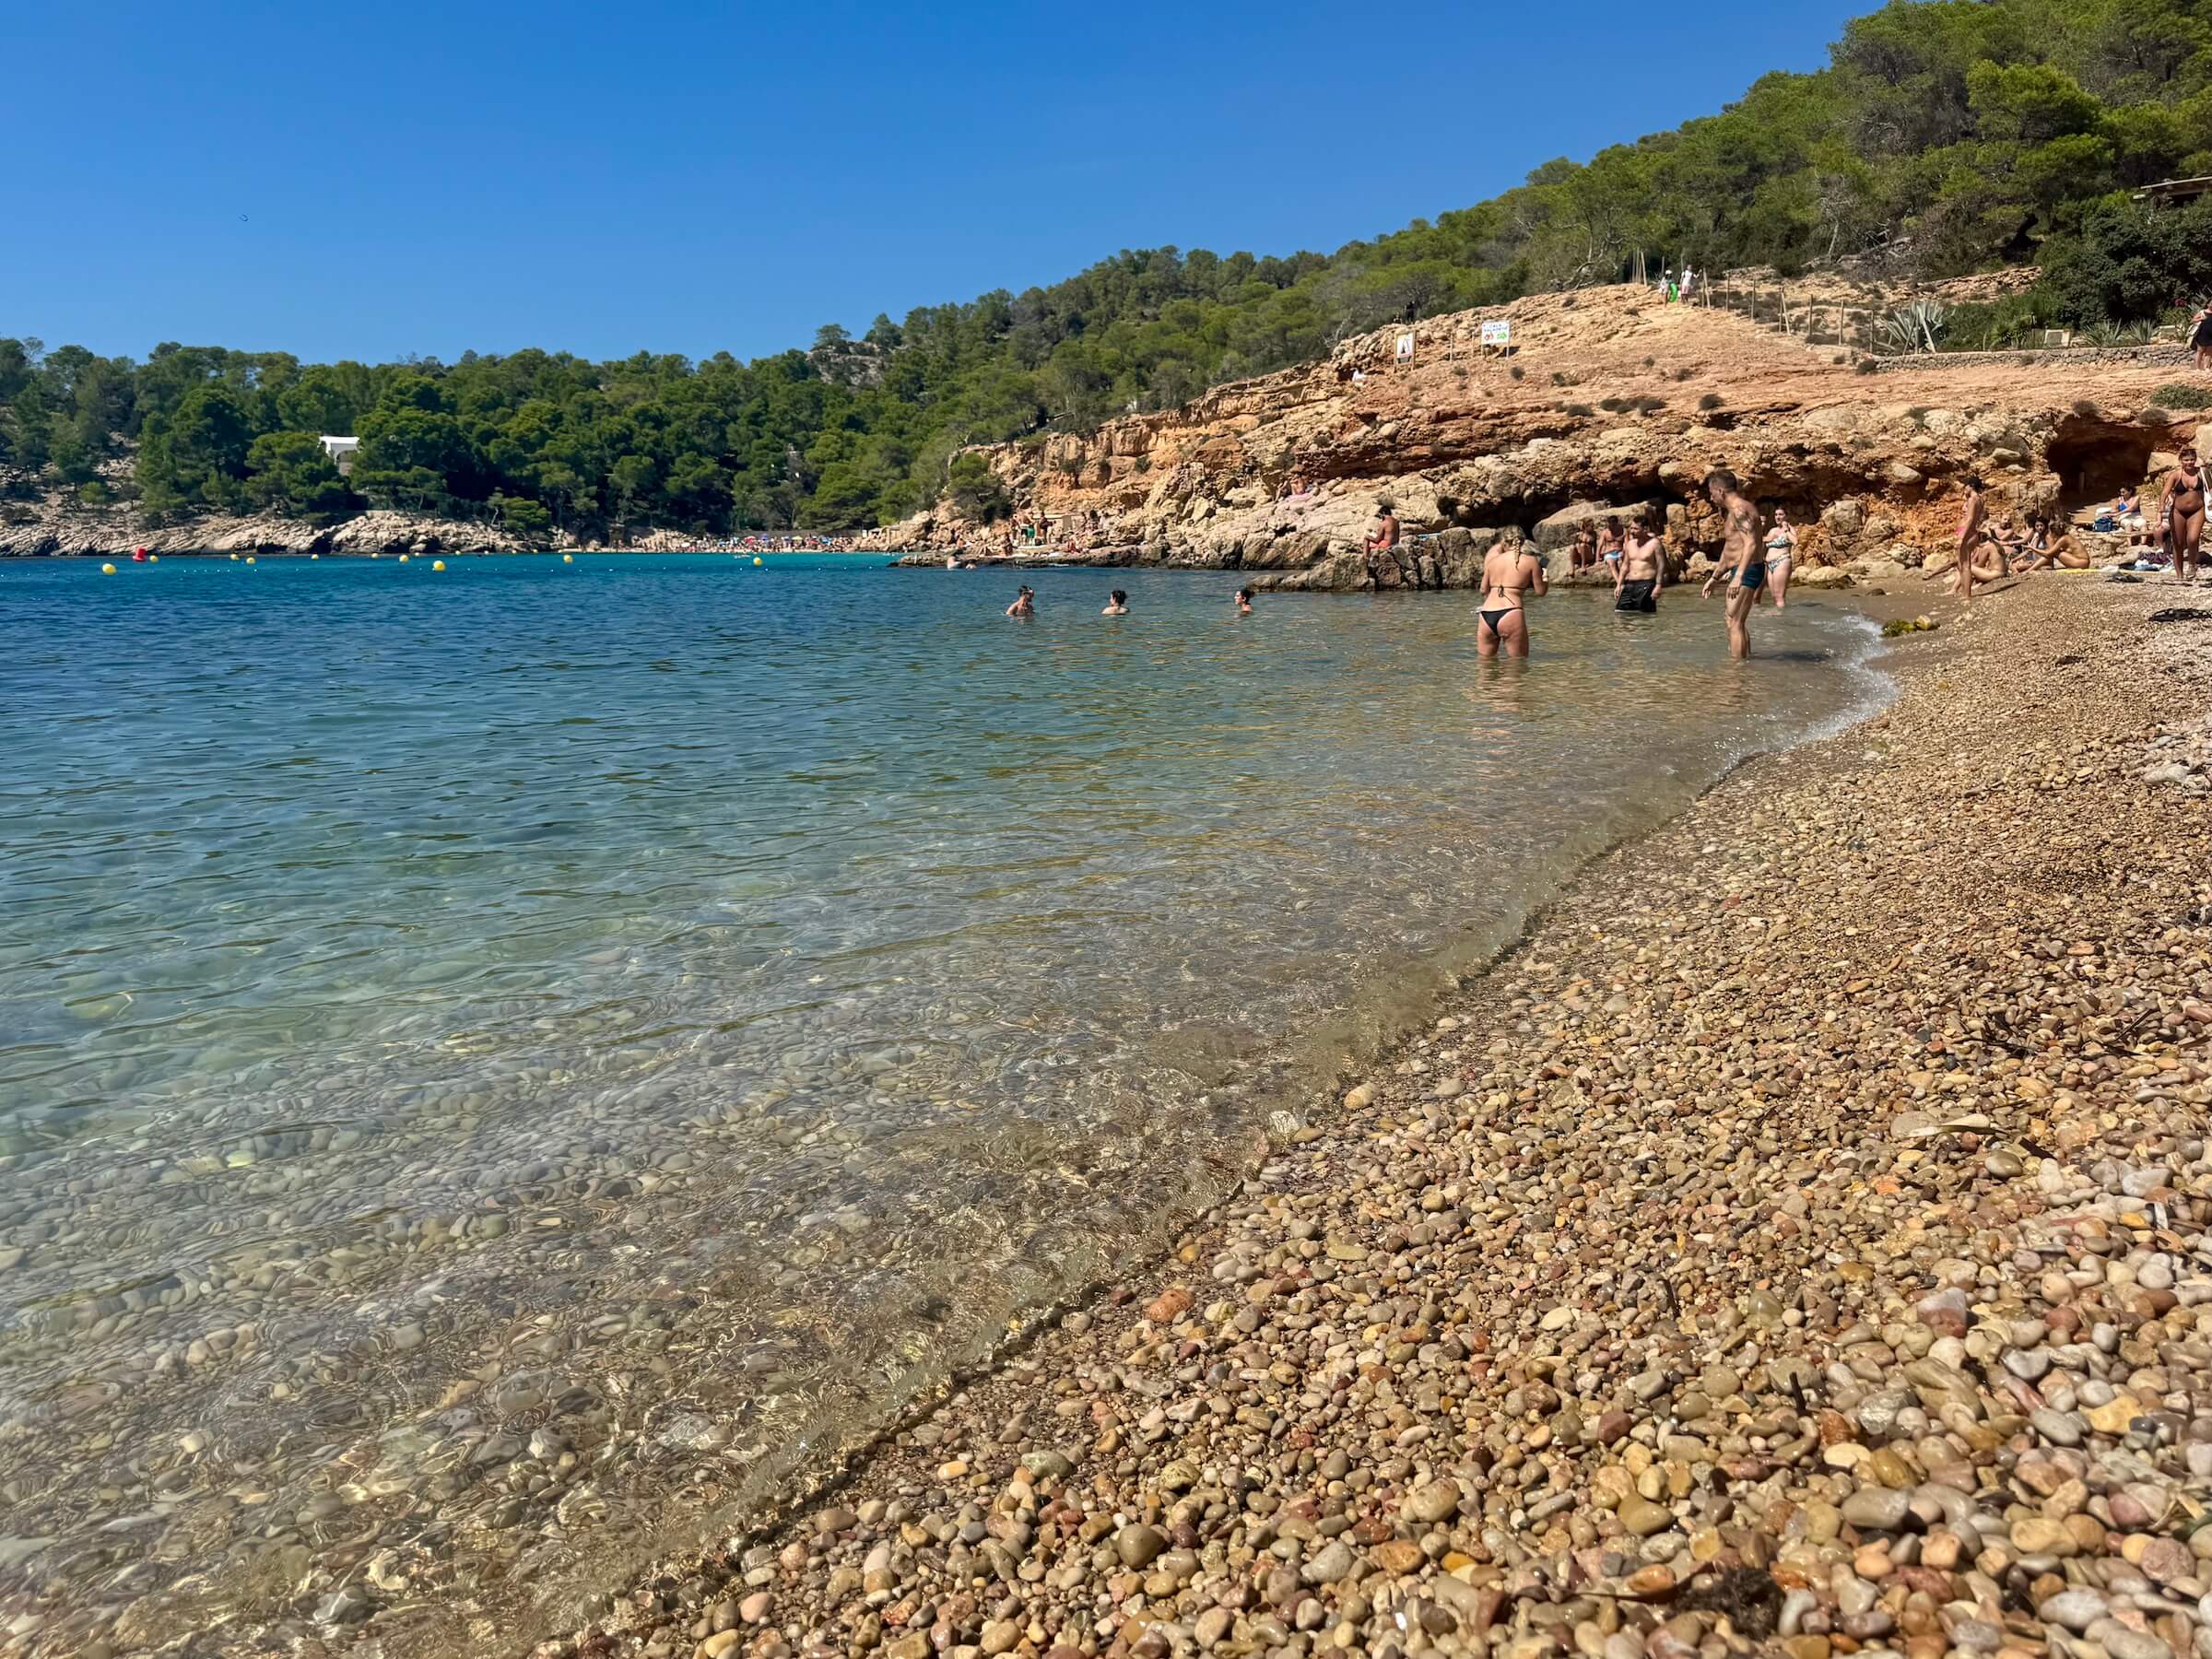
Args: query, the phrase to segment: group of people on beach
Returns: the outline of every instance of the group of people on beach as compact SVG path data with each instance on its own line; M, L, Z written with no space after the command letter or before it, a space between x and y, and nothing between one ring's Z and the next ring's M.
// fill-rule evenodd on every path
M1724 617L1729 653L1739 661L1750 655L1750 616L1762 596L1783 609L1799 538L1786 509L1779 503L1755 504L1733 470L1717 467L1705 477L1703 490L1723 523L1723 547L1700 595L1725 588ZM2043 515L2023 529L2012 516L1992 522L1983 480L1969 477L1959 522L1951 592L1970 602L1977 584L2039 571L2088 569L2092 560L2068 528ZM1654 613L1667 584L1667 559L1661 525L1648 510L1627 520L1578 529L1568 552L1571 574L1612 567L1616 610L1630 614ZM1527 655L1530 642L1526 603L1548 592L1545 556L1511 530L1499 537L1483 554L1477 629L1477 649L1483 657ZM2195 449L2184 445L2159 499L2157 544L2170 552L2173 571L2182 581L2194 581L2207 514L2207 487ZM1363 547L1369 556L1394 551L1404 535L1393 504L1383 500ZM2147 521L2128 491L2114 509L2120 525L2136 533L2138 551L2150 552ZM1015 618L1035 616L1034 592L1025 583L1005 614ZM1103 615L1129 615L1127 594L1116 589ZM1240 587L1234 598L1239 615L1252 615L1252 590Z
M2098 514L2094 527L2128 535L2127 558L2105 568L2117 571L2171 570L2179 581L2192 583L2204 559L2203 543L2207 510L2207 484L2194 446L2183 446L2160 495L2155 524L2142 511L2135 490L2124 488L2116 502ZM1976 584L2039 571L2089 569L2094 561L2067 526L2046 515L2035 518L2024 531L2014 517L1992 520L1983 480L1969 476L1957 537L1957 553L1951 592L1971 601Z

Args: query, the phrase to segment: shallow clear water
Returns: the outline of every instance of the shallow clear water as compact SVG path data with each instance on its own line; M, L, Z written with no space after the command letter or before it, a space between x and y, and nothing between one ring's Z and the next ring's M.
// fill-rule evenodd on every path
M1443 973L1497 948L1576 863L1677 807L1739 758L1843 719L1872 695L1865 626L1811 603L1759 618L1763 661L1727 664L1717 608L1677 598L1657 618L1620 619L1588 594L1542 601L1529 664L1480 664L1466 597L1271 598L1239 621L1228 574L1036 572L1041 616L1006 620L1006 574L887 571L877 561L685 556L383 561L168 560L104 577L89 563L0 562L0 704L10 715L0 787L11 834L0 902L0 1598L73 1632L280 1641L354 1585L402 1645L522 1647L645 1555L715 1535L787 1475L1037 1307L1124 1264L1250 1159L1274 1112L1309 1107L1347 1059L1422 1011ZM1134 616L1098 617L1111 585L1131 590Z

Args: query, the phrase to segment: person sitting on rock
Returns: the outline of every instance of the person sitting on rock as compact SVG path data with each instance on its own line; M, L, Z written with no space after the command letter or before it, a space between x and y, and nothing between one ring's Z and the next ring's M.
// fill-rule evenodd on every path
M2141 507L2138 491L2132 487L2124 487L2107 514L2100 514L2100 521L2109 516L2112 527L2127 535L2129 547L2143 546L2151 540L2147 520Z
M1385 500L1377 503L1377 524L1364 543L1364 551L1370 555L1394 550L1401 537L1401 527L1392 502Z
M1596 539L1591 525L1585 524L1577 529L1570 548L1570 574L1578 574L1595 566L1598 561Z

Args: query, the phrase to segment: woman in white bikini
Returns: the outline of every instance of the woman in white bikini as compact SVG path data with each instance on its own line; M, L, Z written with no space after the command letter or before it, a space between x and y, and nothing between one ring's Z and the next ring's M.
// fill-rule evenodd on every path
M1545 562L1534 547L1515 536L1497 541L1485 556L1477 641L1479 656L1497 657L1501 647L1509 656L1526 657L1530 648L1524 600L1528 592L1540 596L1547 592Z
M1797 547L1797 539L1785 509L1777 504L1772 510L1770 527L1764 542L1768 582L1773 605L1778 611L1785 606L1789 575Z

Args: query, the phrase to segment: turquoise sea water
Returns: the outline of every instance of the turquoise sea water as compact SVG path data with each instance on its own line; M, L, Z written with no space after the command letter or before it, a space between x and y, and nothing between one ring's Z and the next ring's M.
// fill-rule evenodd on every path
M1466 597L1268 597L1240 621L1230 574L1037 571L1038 618L1007 620L1008 573L887 571L877 559L701 556L419 560L167 560L104 576L89 562L0 561L0 699L12 728L0 781L10 834L0 900L0 1594L62 1640L198 1630L210 1644L270 1643L372 1612L398 1652L513 1647L581 1614L648 1552L689 1547L1021 1315L1124 1262L1250 1158L1273 1113L1308 1110L1346 1061L1423 1010L1441 974L1495 949L1577 863L1676 808L1737 759L1843 719L1875 695L1865 625L1806 601L1758 619L1763 661L1727 664L1717 607L1678 596L1656 618L1621 619L1588 594L1541 602L1530 663L1480 664ZM1131 591L1132 617L1098 617L1110 586Z

